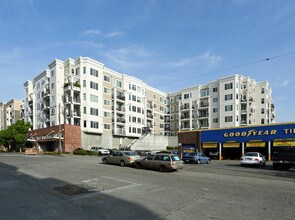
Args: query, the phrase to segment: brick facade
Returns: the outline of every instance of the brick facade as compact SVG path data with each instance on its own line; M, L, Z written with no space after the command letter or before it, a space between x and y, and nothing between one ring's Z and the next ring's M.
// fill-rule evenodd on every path
M56 151L58 150L59 140L59 126L53 126L51 127L33 130L29 132L28 136L28 140L34 143L34 146L40 148L40 146L45 146L47 152L48 151ZM81 147L81 130L80 126L71 125L65 124L66 125L61 125L61 134L62 152L66 152L71 153L76 149Z

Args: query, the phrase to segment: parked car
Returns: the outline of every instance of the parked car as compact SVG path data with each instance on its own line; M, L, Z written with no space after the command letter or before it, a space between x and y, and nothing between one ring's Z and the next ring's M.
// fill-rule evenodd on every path
M190 152L192 153L188 153L184 155L183 154L182 160L186 163L192 162L195 163L199 164L204 163L205 163L209 164L211 160L209 160L211 159L204 154L205 153L197 152Z
M99 154L97 155L105 155L110 154L110 151L102 147L100 147L94 146L90 148L90 151L95 151Z
M171 153L177 155L178 155L178 150L172 150Z
M132 151L115 151L111 154L103 158L102 161L105 164L116 164L122 166L128 165L132 165L134 162L136 160L142 158L136 152Z
M161 172L171 171L175 171L184 167L183 162L178 156L178 155L163 153L159 153L154 155L149 155L141 159L136 160L134 163L135 167L139 169L143 168L146 169L158 170Z
M295 147L291 147L285 146L287 147L280 147L278 148L274 151L272 160L273 162L273 169L284 169L288 170L292 168L292 167L295 168Z
M266 162L266 158L261 153L257 152L249 152L245 153L240 159L240 162L241 166L250 165L265 166Z
M136 150L135 152L139 154L137 155L144 156L145 156L153 154L152 151L148 150Z

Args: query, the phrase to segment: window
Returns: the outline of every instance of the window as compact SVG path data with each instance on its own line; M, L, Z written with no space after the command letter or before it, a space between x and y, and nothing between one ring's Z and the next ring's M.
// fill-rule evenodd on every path
M225 106L225 111L232 111L233 109L233 105L229 105Z
M136 112L136 106L132 106L132 111L135 112Z
M54 83L51 84L51 89L54 89Z
M201 97L208 96L209 96L209 90L207 89L205 90L201 90Z
M90 101L93 102L98 103L98 96L94 95L91 94L90 97Z
M83 80L83 87L86 87L86 80Z
M261 94L264 94L265 92L265 88L261 88Z
M86 114L87 114L87 111L85 106L84 109L83 113Z
M218 102L218 98L216 97L214 98L213 99L214 104L215 103Z
M110 100L104 100L104 105L108 106L112 105L111 104Z
M233 98L233 94L229 94L225 95L225 101L232 100Z
M110 77L105 75L104 76L104 81L106 82L110 82Z
M83 100L86 101L86 93L83 93Z
M97 70L90 68L90 75L97 77L98 77L98 70Z
M98 90L98 83L97 83L90 81L90 88L93 89Z
M104 117L109 118L110 118L111 114L110 112L104 112Z
M104 87L104 93L109 94L111 93L111 90L108 88Z
M190 94L188 93L186 94L184 94L184 99L189 99L190 98Z
M225 118L225 122L232 122L233 121L233 117L231 116L226 116Z
M55 76L54 75L54 70L52 70L51 73L51 77Z
M137 113L141 113L141 108L139 107L137 107Z
M110 124L104 124L104 129L110 130L109 129L111 128Z
M135 123L136 123L136 117L133 116L132 118L132 122Z
M218 87L214 87L213 90L213 92L218 92Z
M84 124L84 128L88 127L87 126L87 121L85 119L83 123Z
M132 90L135 91L136 91L136 85L132 84Z
M218 123L218 118L213 118L213 123Z
M265 109L263 107L261 110L261 114L264 114L265 113Z
M83 74L86 74L86 67L83 67ZM86 127L86 126L85 125L85 127Z
M233 83L227 83L229 84L225 84L225 90L228 90L233 88Z
M78 66L76 69L76 75L79 75L80 73L80 68Z
M99 127L99 123L94 121L91 121L90 123L90 127L93 128L98 129Z
M136 96L134 95L132 95L132 100L135 101L136 101Z
M117 80L116 82L116 86L120 88L122 88L122 82Z
M98 109L94 108L90 108L90 114L93 115L98 116L99 114L99 113Z
M261 104L264 104L265 103L265 99L263 97L261 100Z
M213 108L213 113L217 113L218 112L218 108Z

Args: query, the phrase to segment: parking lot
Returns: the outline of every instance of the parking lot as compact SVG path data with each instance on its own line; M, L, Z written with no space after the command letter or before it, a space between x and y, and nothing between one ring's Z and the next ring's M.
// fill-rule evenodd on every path
M56 156L37 155L27 156L20 154L0 153L0 179L1 219L51 219L55 218L62 219L295 219L295 170L285 171L273 170L270 162L264 167L241 167L236 160L213 161L209 164L185 164L185 168L177 172L168 173L102 164L101 157L93 156L74 156L70 155Z

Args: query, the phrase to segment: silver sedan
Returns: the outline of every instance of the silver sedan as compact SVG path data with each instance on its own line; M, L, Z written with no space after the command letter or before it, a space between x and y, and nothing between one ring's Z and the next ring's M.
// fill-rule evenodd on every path
M240 162L241 166L248 165L254 165L261 166L265 166L266 162L266 158L261 153L257 152L249 152L245 153L240 159Z
M101 159L104 164L116 164L122 166L128 165L132 165L134 162L136 160L142 158L136 152L130 151L114 151L109 155Z

